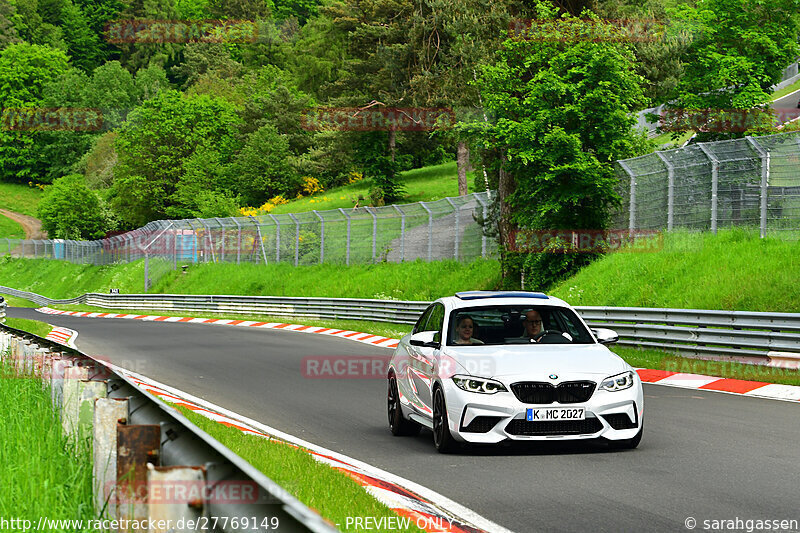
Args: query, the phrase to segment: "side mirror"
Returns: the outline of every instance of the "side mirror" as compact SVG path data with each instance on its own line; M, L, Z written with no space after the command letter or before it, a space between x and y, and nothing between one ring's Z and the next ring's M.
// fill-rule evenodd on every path
M613 344L618 342L619 338L618 334L614 331L610 329L602 328L591 329L600 344L607 345Z
M435 340L439 333L438 331L423 331L412 335L409 340L409 344L413 346L428 347L438 349L441 347L441 343L437 340Z

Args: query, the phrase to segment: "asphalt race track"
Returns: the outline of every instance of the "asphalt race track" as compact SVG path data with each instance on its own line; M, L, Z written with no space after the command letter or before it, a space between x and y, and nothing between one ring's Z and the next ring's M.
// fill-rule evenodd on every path
M308 356L389 355L392 351L332 337L265 329L46 316L29 309L9 308L8 316L41 320L80 331L76 345L88 354L104 356L118 364L299 437L395 473L430 488L519 533L534 531L687 531L684 522L690 516L698 521L696 530L703 530L703 520L800 520L798 501L798 474L800 470L800 404L754 398L646 384L645 436L638 450L618 452L593 444L568 445L558 444L472 449L459 455L445 456L436 453L428 430L415 438L395 438L389 433L385 411L386 382L382 379L306 379L301 372L301 359Z

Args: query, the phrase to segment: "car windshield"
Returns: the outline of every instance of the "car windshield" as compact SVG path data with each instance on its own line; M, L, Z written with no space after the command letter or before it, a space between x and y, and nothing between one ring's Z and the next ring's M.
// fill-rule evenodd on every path
M565 307L543 306L539 307L523 306L489 306L454 310L450 315L448 326L447 345L501 345L538 343L543 344L595 344L590 333L573 310Z

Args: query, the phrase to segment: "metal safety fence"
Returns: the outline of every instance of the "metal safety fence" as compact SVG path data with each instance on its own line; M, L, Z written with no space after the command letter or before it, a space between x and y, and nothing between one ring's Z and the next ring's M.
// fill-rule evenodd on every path
M745 226L759 228L762 238L769 232L792 232L800 229L800 132L695 144L674 150L662 151L617 162L618 190L623 200L621 209L615 214L614 227L634 230L683 228L716 232L718 228Z
M606 327L618 332L621 345L670 351L693 357L713 356L748 362L767 362L770 352L787 352L800 361L800 313L784 313L711 310L575 306L578 312L591 327ZM360 320L412 325L431 302L367 299L217 295L135 294L106 294L88 293L69 300L55 300L35 294L0 286L0 292L31 300L41 305L53 305L79 303L107 309L167 310L197 313L263 315L285 317Z
M100 265L145 259L145 290L163 273L188 263L211 262L242 263L289 263L296 266L328 263L345 264L451 259L464 260L491 256L496 250L496 242L484 232L479 221L487 219L491 200L489 191L435 201L376 207L366 207L244 217L155 221L137 230L95 241L0 239L0 253L18 257L60 259L73 262Z

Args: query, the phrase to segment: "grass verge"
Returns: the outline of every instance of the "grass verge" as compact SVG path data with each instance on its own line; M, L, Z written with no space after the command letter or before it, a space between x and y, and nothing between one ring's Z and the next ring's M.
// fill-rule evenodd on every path
M759 238L758 230L721 230L718 234L678 232L664 233L659 249L612 253L588 266L571 278L555 286L548 293L563 299L573 305L621 306L785 312L800 312L800 246L798 242L776 237Z
M28 332L41 337L46 337L52 329L50 325L44 322L33 320L8 317L10 318L6 318L5 324L10 327Z
M771 100L776 100L782 97L795 91L800 90L800 79L792 84L778 91L775 91L771 96Z
M13 220L5 216L0 215L0 238L5 239L24 239L25 235L24 230L20 224Z
M9 183L4 183L0 182L0 208L6 209L27 215L35 217L37 216L36 212L43 193L39 188L21 184Z
M203 417L183 407L179 407L183 414L198 426L247 461L285 489L303 503L319 512L321 516L338 525L339 529L344 531L347 516L369 516L378 520L382 517L397 517L394 512L371 496L355 481L342 472L316 461L311 454L280 442L248 434ZM414 526L406 531L422 533L421 529ZM370 531L396 531L387 529L370 529ZM346 531L357 531L361 530L351 528Z
M2 295L2 296L9 307L35 308L40 306L34 302L21 298L9 295Z
M675 353L646 349L617 346L610 348L633 367L665 370L674 372L716 376L732 379L800 386L800 371L787 369L769 367L764 365L754 365L725 361L711 361L682 357Z
M35 528L41 516L56 520L90 520L95 518L92 501L92 459L87 440L77 447L69 446L62 432L59 417L52 409L48 389L42 389L41 380L18 376L5 362L0 364L0 377L3 381L0 387L0 437L0 479L2 483L2 495L0 499L0 515L7 520L12 517L31 521ZM62 528L51 524L43 529L50 531L75 531L77 527Z
M177 271L168 271L150 292L158 293L302 296L412 300L431 300L463 290L496 288L500 282L499 261L478 259L467 263L453 260L432 262L381 263L345 266L328 264L296 267L286 263L268 265L215 263L192 264L185 275ZM119 288L121 293L142 293L144 261L127 264L100 266L75 264L45 259L18 259L5 256L0 259L0 284L54 298L71 298L87 292L107 293L110 288Z

